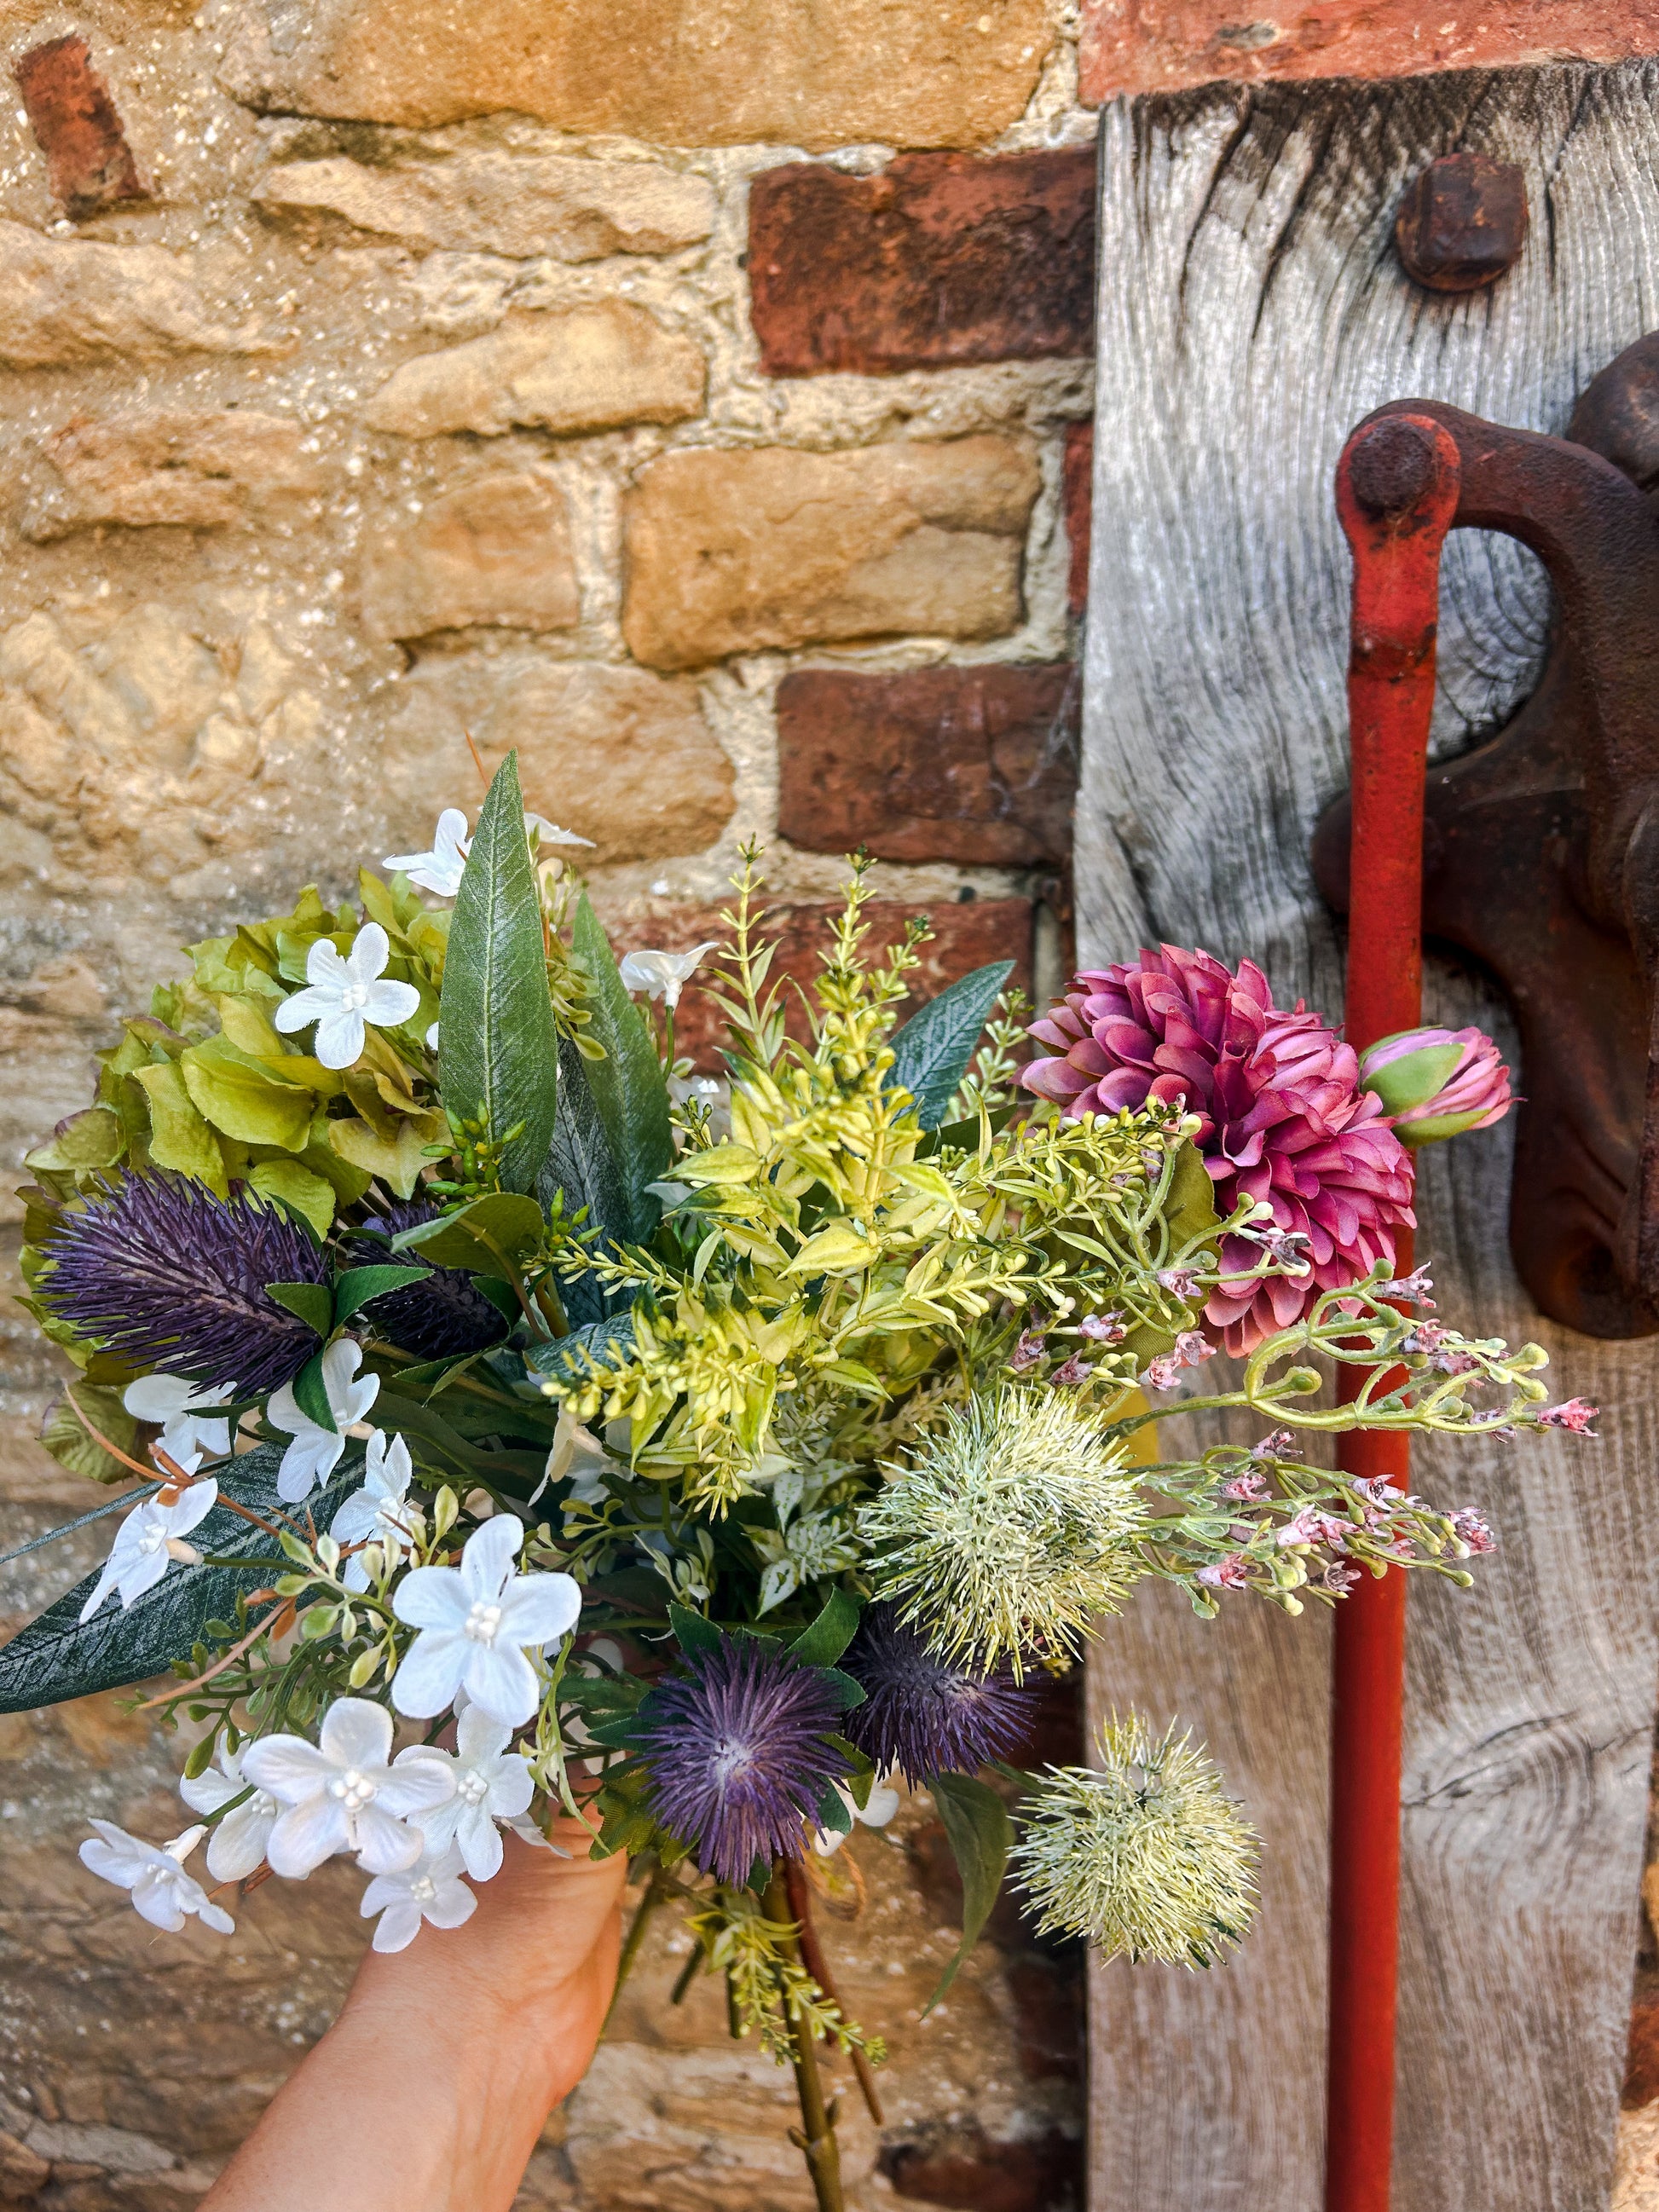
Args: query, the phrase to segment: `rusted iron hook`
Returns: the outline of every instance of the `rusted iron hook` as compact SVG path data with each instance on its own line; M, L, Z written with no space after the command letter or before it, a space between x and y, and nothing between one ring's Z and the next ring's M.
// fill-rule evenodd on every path
M1538 1306L1551 1317L1591 1335L1620 1339L1659 1332L1659 333L1622 353L1587 389L1564 440L1493 425L1441 404L1411 398L1377 411L1361 429L1407 415L1439 425L1457 447L1460 487L1451 526L1496 530L1527 544L1543 561L1555 592L1555 616L1540 686L1495 738L1427 774L1422 896L1423 933L1470 954L1493 972L1513 1001L1521 1033L1522 1089L1509 1227L1516 1267ZM1322 894L1340 911L1348 908L1350 812L1346 795L1325 811L1314 839L1314 872Z

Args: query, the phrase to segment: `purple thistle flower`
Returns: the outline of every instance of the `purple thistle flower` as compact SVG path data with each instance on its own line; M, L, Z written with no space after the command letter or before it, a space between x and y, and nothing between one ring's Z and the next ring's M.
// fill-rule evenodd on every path
M479 1288L476 1278L462 1269L434 1265L426 1276L415 1273L416 1254L393 1253L386 1240L434 1218L437 1209L425 1200L390 1206L366 1221L347 1247L353 1265L395 1265L406 1259L413 1278L409 1288L389 1291L369 1301L362 1310L377 1332L396 1346L427 1359L446 1358L480 1351L501 1341L509 1332L506 1318Z
M921 1637L901 1621L895 1607L884 1601L869 1607L842 1664L866 1692L866 1701L845 1716L841 1726L849 1740L882 1768L897 1767L912 1785L947 1771L974 1772L988 1759L1008 1755L1022 1745L1038 1702L1034 1690L1018 1685L1006 1670L988 1676L931 1654Z
M841 1709L823 1673L796 1663L781 1648L753 1638L723 1636L717 1650L688 1655L683 1669L659 1682L644 1703L635 1741L651 1773L650 1812L665 1828L690 1844L699 1867L730 1886L746 1882L757 1862L804 1855L805 1820L817 1823L821 1798L841 1772L841 1760L825 1740L843 1724Z
M308 1323L268 1297L265 1285L275 1283L327 1283L326 1256L289 1216L249 1194L222 1200L198 1182L133 1174L78 1210L64 1212L45 1248L54 1266L38 1283L40 1294L64 1322L143 1368L258 1397L292 1380L322 1344Z

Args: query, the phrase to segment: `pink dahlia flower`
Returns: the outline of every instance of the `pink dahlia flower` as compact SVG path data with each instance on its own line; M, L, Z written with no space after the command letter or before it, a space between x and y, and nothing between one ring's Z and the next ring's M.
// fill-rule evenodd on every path
M1395 1265L1394 1228L1413 1224L1413 1165L1373 1095L1359 1090L1358 1056L1315 1012L1275 1007L1265 975L1247 960L1234 973L1209 954L1165 946L1139 962L1078 975L1072 992L1030 1030L1055 1056L1035 1060L1023 1071L1023 1084L1073 1117L1140 1107L1148 1098L1184 1105L1201 1120L1195 1140L1216 1188L1216 1204L1224 1216L1246 1198L1269 1202L1279 1232L1304 1238L1309 1275L1270 1278L1247 1290L1212 1292L1204 1316L1229 1352L1243 1353L1298 1318L1321 1291L1346 1286L1381 1260ZM1258 1264L1261 1245L1236 1235L1222 1241L1223 1270L1243 1273Z

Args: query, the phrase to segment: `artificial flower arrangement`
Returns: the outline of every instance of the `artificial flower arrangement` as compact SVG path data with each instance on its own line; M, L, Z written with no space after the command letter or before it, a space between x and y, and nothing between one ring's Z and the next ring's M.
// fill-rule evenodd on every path
M1315 1464L1319 1440L1359 1426L1474 1434L1587 1425L1589 1407L1547 1405L1541 1350L1464 1336L1433 1320L1426 1277L1394 1280L1393 1229L1412 1219L1412 1143L1495 1120L1509 1101L1496 1051L1475 1032L1419 1031L1357 1057L1313 1012L1276 1009L1261 971L1173 950L1088 975L1030 1033L1048 1051L1026 1066L1006 962L970 975L896 1025L925 927L872 957L860 858L810 994L775 981L750 854L720 945L615 959L551 823L525 813L509 756L469 841L460 812L337 910L308 890L291 913L203 943L102 1060L96 1101L32 1156L27 1231L31 1311L80 1370L46 1425L47 1448L96 1482L128 1482L109 1559L0 1653L0 1710L172 1677L147 1706L194 1732L180 1789L194 1823L159 1845L99 1820L81 1856L158 1927L228 1929L237 1896L352 1855L381 1950L464 1922L503 1859L503 1829L544 1844L562 1814L647 1876L623 1970L654 1910L678 1905L696 1940L688 1970L723 1977L732 2023L796 2070L805 2153L821 2207L842 2201L822 2047L848 2055L866 2092L881 2047L841 2005L812 1917L809 1867L857 1824L891 1818L899 1781L929 1790L964 1876L961 1964L1009 1872L1040 1923L1130 1956L1208 1966L1243 1934L1253 1909L1254 1836L1205 1755L1171 1724L1115 1720L1087 1766L1030 1772L1019 1763L1037 1678L1066 1669L1138 1580L1171 1582L1206 1615L1233 1592L1295 1612L1397 1565L1451 1574L1493 1540L1480 1520ZM675 1060L675 1003L702 959L730 1026L728 1105ZM1261 1440L1158 1457L1156 1421L1202 1407L1257 1417ZM1233 1388L1177 1395L1218 1348L1243 1359Z

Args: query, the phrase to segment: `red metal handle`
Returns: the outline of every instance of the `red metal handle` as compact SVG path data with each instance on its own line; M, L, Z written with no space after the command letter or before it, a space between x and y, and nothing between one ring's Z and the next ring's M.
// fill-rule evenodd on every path
M1423 817L1427 744L1434 690L1440 552L1459 497L1459 454L1450 434L1427 416L1395 415L1360 428L1349 440L1337 468L1337 508L1354 558L1349 692L1352 794L1350 934L1344 1022L1346 1037L1358 1048L1420 1021ZM1392 2154L1406 1578L1398 1568L1361 1584L1336 1611L1333 1689L1330 1996L1326 2184L1326 2212L1388 2212ZM1350 1473L1409 1486L1407 1438L1360 1434L1341 1439L1340 1463ZM1401 1273L1413 1265L1412 1237L1401 1231L1395 1253Z

